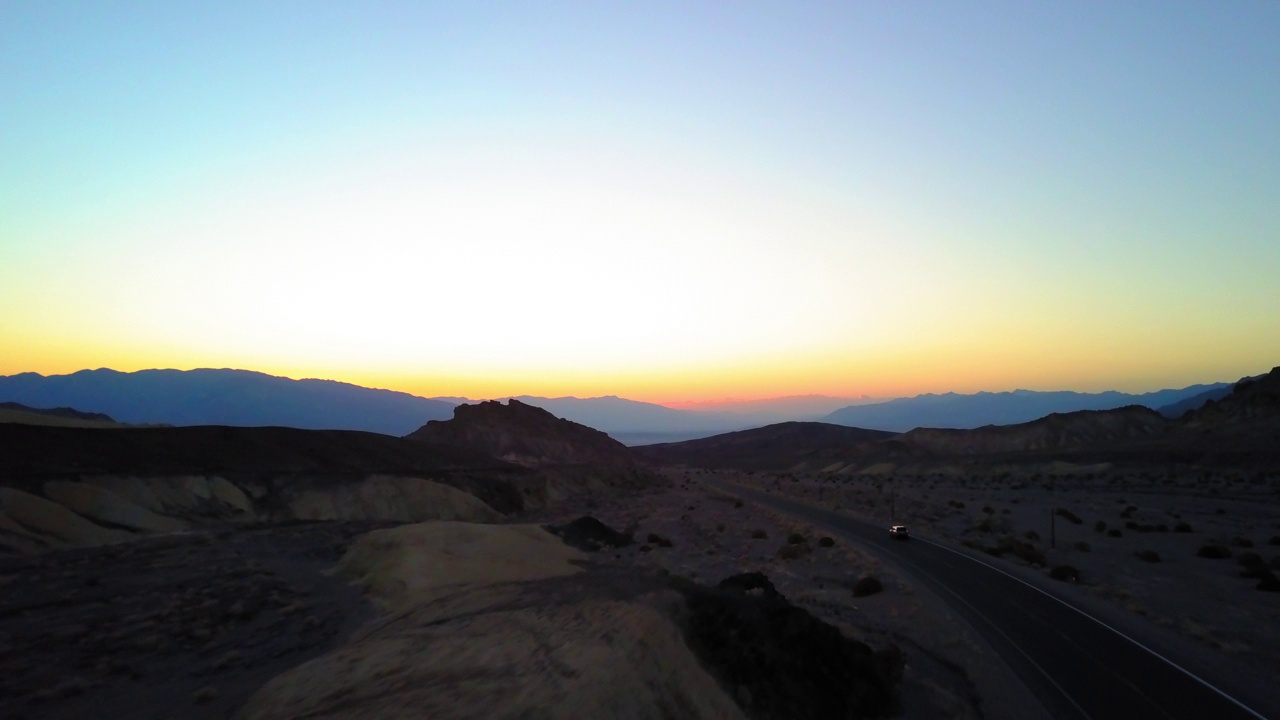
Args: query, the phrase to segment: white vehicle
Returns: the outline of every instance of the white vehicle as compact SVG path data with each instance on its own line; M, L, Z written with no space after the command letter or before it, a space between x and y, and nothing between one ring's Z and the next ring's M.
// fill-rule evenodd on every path
M905 540L909 538L908 528L904 525L894 525L890 527L890 534L892 538Z

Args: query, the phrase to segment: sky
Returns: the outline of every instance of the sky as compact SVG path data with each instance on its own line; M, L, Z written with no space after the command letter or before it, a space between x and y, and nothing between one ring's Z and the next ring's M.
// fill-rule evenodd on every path
M425 396L614 395L658 402L812 394L892 397L931 392L1027 389L1140 392L1258 374L1280 363L1280 2L1271 2L656 2L33 2L0 0L0 373L230 367L397 389Z

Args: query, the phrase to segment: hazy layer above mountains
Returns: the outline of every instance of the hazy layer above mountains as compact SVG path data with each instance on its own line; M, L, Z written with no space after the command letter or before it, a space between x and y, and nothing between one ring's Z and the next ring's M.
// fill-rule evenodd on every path
M455 405L477 402L466 398L428 398L325 380L293 380L250 371L225 369L149 370L127 373L103 369L46 377L32 372L0 378L0 402L11 401L38 408L70 407L83 412L102 413L128 424L283 426L312 429L352 429L404 436L431 420L451 419ZM1108 409L1134 404L1178 414L1228 392L1230 384L1218 383L1144 394L1013 391L1001 393L926 395L883 402L816 396L793 396L766 400L687 403L677 408L611 396L594 398L517 396L517 400L606 433L629 445L679 441L784 422L816 420L853 427L900 432L917 427L965 428L1025 422L1056 412Z

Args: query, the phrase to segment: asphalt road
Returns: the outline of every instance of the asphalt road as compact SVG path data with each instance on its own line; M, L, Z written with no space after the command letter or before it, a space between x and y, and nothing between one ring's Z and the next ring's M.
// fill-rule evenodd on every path
M1266 718L1262 714L1083 611L983 561L918 536L906 541L890 539L887 526L874 525L794 500L725 483L723 489L852 536L898 564L952 605L1015 671L1053 717L1140 720L1195 718L1221 720Z

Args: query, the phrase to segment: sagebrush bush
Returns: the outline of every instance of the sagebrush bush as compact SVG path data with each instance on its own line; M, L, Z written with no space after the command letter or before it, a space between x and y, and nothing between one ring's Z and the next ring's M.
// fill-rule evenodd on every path
M1141 561L1152 563L1157 563L1161 561L1159 554L1153 550L1143 550L1136 553L1136 555Z
M752 539L767 539L767 533L762 529L757 529L752 531L751 536Z
M1236 536L1230 542L1230 544L1237 547L1248 548L1254 547L1254 544L1252 540L1246 537L1240 536Z
M1237 556L1237 563L1242 566L1247 567L1260 567L1265 565L1263 559L1258 553L1251 551L1246 551Z
M1192 527L1189 523L1185 522L1178 522L1174 528L1174 532L1179 533L1190 533L1194 532Z
M881 581L874 576L864 576L857 581L854 586L852 592L855 597L863 597L878 593L883 591L883 585Z
M834 546L834 539L828 536L824 536L819 539L818 543L820 547L830 547Z
M1225 546L1214 544L1208 544L1200 547L1196 554L1198 557L1210 559L1224 559L1232 557L1232 552Z

